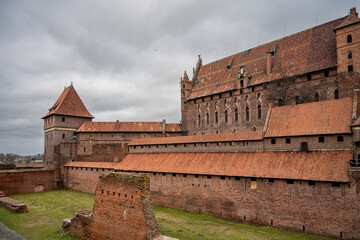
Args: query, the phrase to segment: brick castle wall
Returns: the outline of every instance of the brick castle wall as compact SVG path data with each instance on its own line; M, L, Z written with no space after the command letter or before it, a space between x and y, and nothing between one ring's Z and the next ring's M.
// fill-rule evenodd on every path
M55 189L54 178L54 170L9 170L7 171L0 171L0 189L5 195L20 194L36 192L41 191L46 191L50 190Z

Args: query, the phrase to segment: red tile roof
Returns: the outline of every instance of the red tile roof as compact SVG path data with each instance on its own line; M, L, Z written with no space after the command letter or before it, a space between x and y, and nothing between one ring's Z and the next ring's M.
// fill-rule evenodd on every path
M63 115L80 117L89 118L94 118L88 111L77 93L73 86L68 86L62 93L51 108L50 108L48 113L43 117L41 118L45 118L49 116L54 114L59 115Z
M162 132L162 122L84 122L76 132L78 133L81 132ZM166 124L166 132L181 132L181 124Z
M349 182L348 171L349 165L347 161L353 158L353 151L322 151L309 153L301 152L256 152L248 153L244 152L234 153L169 153L147 154L128 154L126 158L115 167L115 170L153 172L177 173L230 176L289 179L296 179L322 181Z
M344 27L360 22L360 19L352 15L348 15L350 16L347 16L343 22L333 29L336 30L337 30Z
M360 117L358 118L354 121L354 124L353 122L351 126L353 127L358 126L360 126Z
M292 106L274 107L270 114L270 118L265 136L266 137L302 136L311 135L334 134L350 134L351 132L350 127L352 119L352 108L353 100L350 98L345 98L343 99L333 100L309 103Z
M288 72L288 75L297 75L329 68L336 67L337 63L336 46L335 34L333 29L344 21L344 17L286 37L233 55L205 65L201 67L197 77L194 81L194 84L188 99L192 99L232 90L236 88L235 81L238 75L239 67L243 64L245 69L248 69L252 78L248 85L255 85L275 80L280 78L284 71ZM266 52L275 52L275 56L272 59L272 74L266 75ZM226 69L231 63L231 70Z
M113 169L117 166L118 163L104 162L69 162L65 164L64 167L81 167L96 168Z
M137 139L133 139L129 144L129 146L134 145L146 145L169 144L176 144L191 143L214 142L219 142L242 141L251 141L262 140L262 132L242 132L238 133L223 134L207 135L201 135L185 136L173 137L159 138Z

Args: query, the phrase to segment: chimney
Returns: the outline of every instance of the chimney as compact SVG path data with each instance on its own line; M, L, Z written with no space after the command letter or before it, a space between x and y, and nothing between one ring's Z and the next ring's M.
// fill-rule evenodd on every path
M355 120L360 116L360 89L354 89L353 104L353 110L352 119Z
M272 62L272 52L267 52L266 55L266 73L267 75L271 74Z
M358 14L356 10L356 7L352 8L350 10L350 15L354 16L358 18Z
M163 136L165 136L166 130L166 119L163 119L162 124L162 132Z

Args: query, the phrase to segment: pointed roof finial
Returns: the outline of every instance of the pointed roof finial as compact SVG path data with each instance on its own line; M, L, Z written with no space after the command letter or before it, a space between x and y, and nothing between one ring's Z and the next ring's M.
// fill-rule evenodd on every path
M74 88L73 87L73 83L72 81L70 87Z
M183 80L185 81L189 81L188 75L187 75L186 71L184 71L184 75Z

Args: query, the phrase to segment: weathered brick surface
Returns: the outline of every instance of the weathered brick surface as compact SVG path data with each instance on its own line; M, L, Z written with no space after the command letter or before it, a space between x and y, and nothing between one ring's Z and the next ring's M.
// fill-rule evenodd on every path
M69 189L82 192L91 193L95 193L95 190L98 183L99 177L104 171L108 171L108 170L97 168L75 167L67 167L65 170L66 173L65 178L65 186Z
M28 212L27 206L23 203L17 200L6 197L0 197L0 205L9 210L15 213L21 213Z
M0 188L5 195L17 194L30 193L38 191L45 191L55 189L54 180L54 170L6 170L8 171L2 170L4 171L0 171Z
M144 174L104 173L101 177L97 186L93 213L86 211L78 212L75 217L71 221L65 220L63 227L70 230L75 235L82 239L152 239L159 235L159 229L154 215L150 198L150 192L149 179L148 175Z

